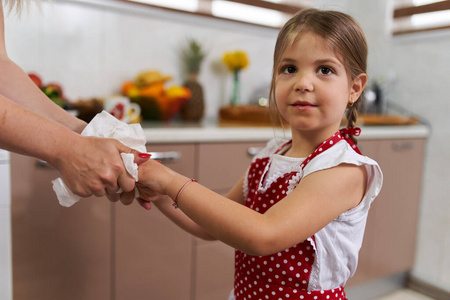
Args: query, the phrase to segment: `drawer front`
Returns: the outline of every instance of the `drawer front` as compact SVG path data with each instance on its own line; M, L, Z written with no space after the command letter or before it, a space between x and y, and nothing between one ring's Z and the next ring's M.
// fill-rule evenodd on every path
M246 171L255 152L260 148L265 146L267 142L261 142L257 143L254 142L250 143L219 143L203 144L199 145L199 170L198 179L200 183L213 190L220 191L228 190L236 184Z
M165 165L173 170L182 174L188 177L195 178L195 163L196 165L195 156L196 146L192 144L164 144L153 145L149 144L147 147L147 151L152 154L152 159L159 160Z

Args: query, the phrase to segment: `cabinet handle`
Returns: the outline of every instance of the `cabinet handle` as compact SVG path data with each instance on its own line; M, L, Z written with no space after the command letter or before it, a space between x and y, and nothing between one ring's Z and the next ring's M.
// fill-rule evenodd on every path
M181 157L182 156L180 152L176 151L169 151L165 152L149 152L147 153L151 154L151 158L155 160L159 160L163 163L175 162L179 160Z
M257 154L263 149L265 148L263 147L249 147L247 152L250 157L254 157Z
M148 152L151 154L151 158L155 160L159 160L163 163L174 162L178 161L181 157L181 153L176 151L170 151L166 152ZM43 160L37 159L35 165L36 163L36 167L44 169L54 169L54 167L50 165L50 164Z
M392 149L395 151L405 151L410 150L414 148L414 143L409 141L397 141L392 144Z
M37 159L35 164L37 168L48 169L54 169L54 167L50 165L50 164L43 160L39 159Z

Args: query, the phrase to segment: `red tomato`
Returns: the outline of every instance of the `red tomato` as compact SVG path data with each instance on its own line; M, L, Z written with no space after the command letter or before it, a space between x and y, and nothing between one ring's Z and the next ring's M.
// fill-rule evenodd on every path
M33 73L29 73L28 75L33 82L40 88L42 87L42 81L40 77L37 74Z

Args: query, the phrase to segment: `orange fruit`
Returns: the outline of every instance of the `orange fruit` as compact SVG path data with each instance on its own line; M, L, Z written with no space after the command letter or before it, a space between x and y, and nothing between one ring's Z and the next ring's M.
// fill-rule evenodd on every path
M129 89L136 88L135 83L131 81L127 81L122 84L121 91L122 95L127 96L129 91L131 90Z
M139 93L141 96L154 97L156 98L159 97L164 94L164 82L159 82L143 87L139 89Z

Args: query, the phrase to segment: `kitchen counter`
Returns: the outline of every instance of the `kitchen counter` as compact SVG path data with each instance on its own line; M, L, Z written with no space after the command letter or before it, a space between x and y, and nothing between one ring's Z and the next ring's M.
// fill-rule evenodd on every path
M143 122L142 124L148 144L157 143L186 143L231 142L246 142L267 141L275 137L290 137L290 130L274 129L270 127L223 127L214 121L205 121L199 124L176 122L163 123L161 122ZM426 138L429 134L430 130L428 126L421 124L417 125L393 126L365 126L361 127L362 131L358 139L362 140L379 139L397 139L420 138Z

